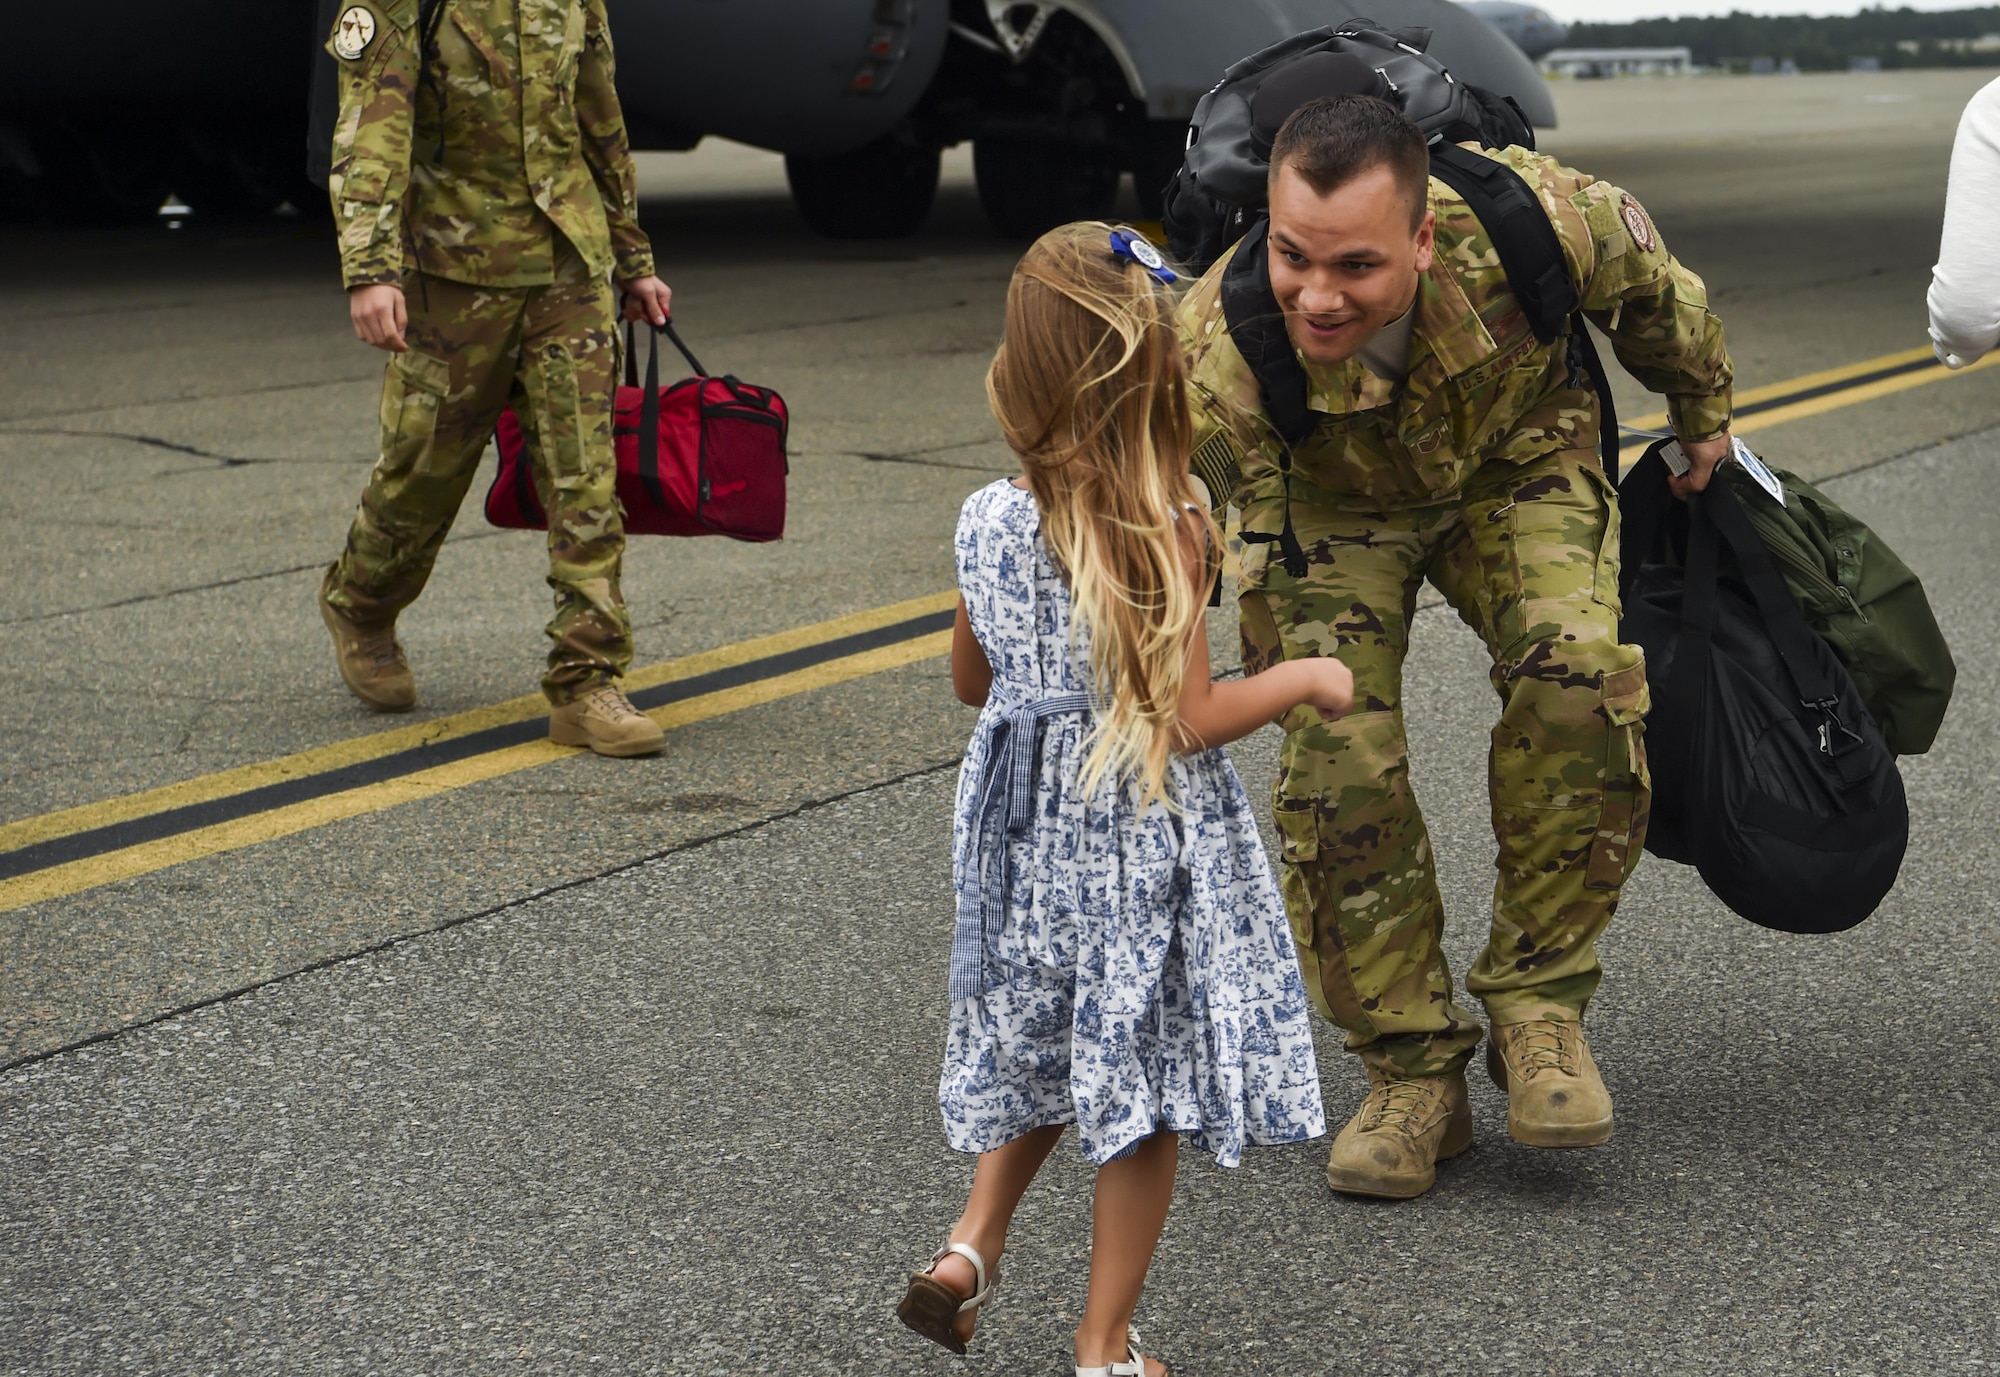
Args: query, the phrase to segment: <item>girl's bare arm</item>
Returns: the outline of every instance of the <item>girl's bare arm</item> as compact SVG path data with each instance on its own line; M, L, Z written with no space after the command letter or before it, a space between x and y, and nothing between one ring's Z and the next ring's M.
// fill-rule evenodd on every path
M1183 691L1179 706L1180 750L1203 750L1238 740L1304 703L1331 717L1343 716L1351 706L1353 691L1352 673L1337 659L1321 657L1286 661L1240 681L1213 682L1205 624L1199 623L1189 643ZM1202 550L1189 543L1184 546L1196 586L1206 596L1209 576Z
M956 613L949 661L953 690L960 701L970 706L983 707L989 695L993 676L990 664L971 627L967 606L961 596Z

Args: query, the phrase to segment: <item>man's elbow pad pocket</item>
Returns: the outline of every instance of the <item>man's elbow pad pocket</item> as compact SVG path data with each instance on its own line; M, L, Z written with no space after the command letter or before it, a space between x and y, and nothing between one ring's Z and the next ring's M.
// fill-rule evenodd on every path
M376 160L357 157L350 161L342 179L338 199L343 202L374 205L383 202L389 181L390 169L387 164Z

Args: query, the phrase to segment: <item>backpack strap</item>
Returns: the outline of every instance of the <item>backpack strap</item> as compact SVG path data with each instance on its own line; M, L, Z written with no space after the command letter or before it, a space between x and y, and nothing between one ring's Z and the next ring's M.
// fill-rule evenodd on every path
M1583 313L1579 310L1572 315L1569 336L1569 365L1573 376L1580 375L1589 380L1599 402L1600 457L1603 470L1615 490L1619 486L1622 443L1615 402L1608 373L1601 359Z
M1538 340L1549 345L1561 336L1580 301L1553 224L1533 189L1510 165L1441 140L1430 145L1430 172L1466 201L1494 245L1510 288Z
M1222 280L1220 294L1227 328L1237 348L1257 380L1265 415L1287 446L1299 445L1310 435L1314 422L1308 405L1309 381L1292 343L1271 284L1266 246L1269 227L1268 215L1254 221L1233 252Z
M1266 244L1270 220L1264 215L1253 224L1233 252L1223 276L1220 293L1226 325L1236 347L1257 380L1264 413L1279 438L1277 463L1284 480L1284 522L1279 536L1247 532L1240 537L1248 543L1278 543L1286 571L1294 578L1304 578L1308 563L1292 522L1290 491L1294 446L1307 439L1316 423L1308 406L1309 382L1288 333L1270 281Z
M1615 487L1619 480L1621 442L1609 377L1582 314L1577 286L1571 281L1561 242L1544 207L1526 180L1511 166L1441 139L1430 146L1430 172L1466 201L1493 243L1510 288L1538 340L1549 345L1567 333L1571 373L1588 378L1600 405L1600 454L1604 469Z

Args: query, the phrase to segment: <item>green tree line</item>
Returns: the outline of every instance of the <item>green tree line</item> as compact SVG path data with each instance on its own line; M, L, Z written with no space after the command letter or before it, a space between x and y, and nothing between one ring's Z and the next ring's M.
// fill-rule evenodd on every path
M1768 16L1734 12L1722 16L1654 19L1623 23L1579 23L1572 26L1565 47L1689 47L1699 65L1739 67L1758 57L1793 60L1801 70L1842 70L1852 58L1876 58L1883 67L2000 66L2000 53L1962 53L1945 46L1940 40L1971 39L2000 32L2000 6L1949 11L1873 8L1852 16ZM1913 54L1897 44L1913 41L1919 46Z

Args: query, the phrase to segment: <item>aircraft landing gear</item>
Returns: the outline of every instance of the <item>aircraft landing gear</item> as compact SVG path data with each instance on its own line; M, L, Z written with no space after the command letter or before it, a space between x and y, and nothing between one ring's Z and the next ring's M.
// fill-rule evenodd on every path
M786 171L795 206L810 228L825 237L841 239L898 238L913 234L931 210L940 175L940 150L892 132L850 153L825 156L786 155Z
M1121 168L1108 150L1081 148L1067 141L1008 135L981 135L974 140L974 171L981 203L990 225L999 235L1028 240L1061 223L1107 217L1114 210Z

